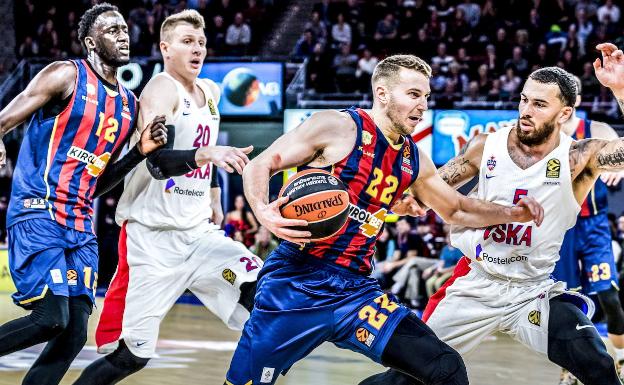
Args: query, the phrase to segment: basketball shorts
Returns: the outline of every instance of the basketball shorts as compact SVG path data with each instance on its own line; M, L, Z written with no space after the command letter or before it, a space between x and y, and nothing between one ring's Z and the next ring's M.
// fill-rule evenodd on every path
M94 233L82 232L66 227L48 219L35 218L18 222L8 228L8 247L10 272L17 291L12 297L16 304L27 309L37 300L43 298L48 290L57 295L70 297L84 295L89 297L93 303L97 282L98 260L98 245Z
M302 359L323 342L330 341L340 348L349 349L367 356L379 363L384 349L396 327L410 310L396 302L395 298L383 292L375 280L317 260L313 257L290 251L280 246L267 259L259 278L254 310L245 326L227 374L227 384L274 384L280 373L284 375L294 363Z
M578 219L575 227L567 231L560 252L561 257L554 269L553 278L567 283L567 287L572 290L581 290L587 294L593 294L611 289L613 287L618 288L618 279L613 252L608 217L603 214Z
M115 348L119 339L123 339L131 352L138 357L149 358L154 356L161 321L180 296L188 289L212 312L216 315L231 329L241 330L250 313L239 303L241 283L255 281L263 263L243 245L225 236L222 231L200 228L192 230L155 230L134 222L124 224L120 234L118 267L105 298L101 316L96 331L96 341L99 353L107 353Z
M496 332L503 332L535 351L546 355L548 350L548 342L549 300L558 295L565 295L566 299L578 306L591 318L594 311L593 301L579 293L565 291L563 283L547 279L536 281L517 282L501 280L486 273L469 262L468 258L463 257L455 270L454 274L430 300L423 314L423 319L439 338L464 355L476 348L484 338Z

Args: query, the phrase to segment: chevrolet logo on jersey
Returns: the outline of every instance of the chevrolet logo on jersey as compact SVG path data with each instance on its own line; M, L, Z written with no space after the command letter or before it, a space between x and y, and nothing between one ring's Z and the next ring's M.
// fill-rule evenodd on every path
M362 234L369 238L377 235L381 229L387 215L387 211L385 208L381 208L374 213L371 213L352 204L349 204L349 217L354 220L363 224L360 227Z
M104 169L110 159L111 154L107 152L97 156L81 148L72 145L67 154L68 157L79 161L87 164L86 168L88 172L88 174L94 177L98 177Z

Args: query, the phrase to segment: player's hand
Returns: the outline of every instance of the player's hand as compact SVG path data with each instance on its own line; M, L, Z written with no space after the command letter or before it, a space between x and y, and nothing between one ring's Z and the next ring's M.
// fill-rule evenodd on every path
M6 151L5 146L1 138L0 139L0 169L5 167L6 163Z
M399 216L403 216L407 215L415 217L420 217L425 216L427 211L420 204L412 195L406 194L396 201L391 208L391 211Z
M224 215L222 207L220 204L211 204L212 212L211 221L215 224L221 227L224 219Z
M624 93L624 53L613 44L608 43L597 44L596 49L600 50L602 55L602 63L600 59L596 59L593 64L597 78L602 85L611 89L615 93Z
M142 132L140 140L138 144L141 155L146 155L167 143L167 129L165 126L165 121L166 119L164 115L158 115L148 124Z
M253 150L253 146L242 148L227 146L206 146L198 149L198 155L200 159L204 159L215 164L215 166L222 168L231 174L235 171L242 175L243 169L249 161L247 154L251 153Z
M292 219L284 218L281 214L279 208L283 205L288 202L289 197L285 196L278 199L266 205L262 204L257 207L256 213L258 221L272 233L278 237L291 242L301 245L310 242L311 232L294 228L308 227L308 222L304 220Z
M543 220L544 216L544 209L534 198L530 197L524 197L515 206L511 208L512 217L514 222L525 222L534 221L538 227L540 226Z
M609 187L618 185L620 182L624 177L624 171L619 171L621 172L604 172L600 175L600 179Z

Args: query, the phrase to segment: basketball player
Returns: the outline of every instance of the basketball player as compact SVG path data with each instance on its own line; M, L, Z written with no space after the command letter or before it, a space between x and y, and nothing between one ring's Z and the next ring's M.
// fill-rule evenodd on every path
M618 276L615 264L608 218L607 186L617 185L623 176L624 172L603 172L581 205L581 211L574 227L566 232L560 252L561 258L556 264L553 273L553 278L567 283L568 289L579 290L587 294L596 294L606 316L608 336L614 347L616 361L620 368L619 373L620 379L624 379L621 367L624 362L624 313L619 297ZM572 118L562 125L562 131L577 140L592 138L611 140L618 138L617 133L606 123L579 118L575 113ZM565 369L562 373L560 385L574 384L575 380ZM580 95L581 85L580 79L575 78L579 94L576 99L575 108L580 104L581 99ZM581 273L579 261L582 267Z
M5 355L42 342L50 341L24 379L23 384L58 384L73 360L86 342L87 322L92 309L97 280L98 254L92 219L94 197L115 184L148 153L164 142L164 117L156 117L141 134L141 138L125 157L112 164L135 126L136 97L116 81L117 68L129 61L129 41L126 22L115 6L103 2L86 11L79 22L79 36L89 52L86 60L54 62L43 69L16 98L0 112L0 137L32 116L30 124L20 150L14 176L7 218L9 237L9 266L17 291L13 296L15 304L32 311L29 315L0 325L0 355ZM0 163L4 163L4 146L0 145Z
M223 217L219 198L221 189L210 182L217 179L211 170L211 163L240 174L248 161L247 154L253 149L216 146L220 117L216 108L220 95L219 87L208 79L198 79L206 53L203 17L196 10L186 10L166 18L160 29L160 47L164 62L164 72L151 79L142 92L139 122L148 120L158 114L165 114L169 127L169 149L161 149L138 167L127 179L124 192L117 207L116 220L122 228L119 243L120 256L118 268L105 299L102 315L96 333L96 341L101 350L117 344L116 350L88 366L75 383L87 385L114 384L144 367L155 352L160 323L177 299L188 289L193 293L230 328L240 331L252 308L257 274L263 263L241 244L225 236L215 223L215 216Z
M260 274L254 309L246 325L227 374L226 384L272 384L296 362L304 357L324 341L331 341L339 347L362 353L375 361L398 369L428 384L468 384L468 379L462 359L454 350L440 341L426 325L407 308L381 290L377 281L369 276L375 242L382 229L385 217L393 202L408 188L423 201L431 205L447 222L478 227L519 220L542 222L542 211L533 198L521 199L516 207L498 205L464 197L454 191L438 176L431 160L419 150L410 135L426 110L431 69L423 60L411 55L395 55L384 59L376 67L371 80L375 97L371 114L359 109L320 112L313 115L294 130L281 137L247 166L243 174L245 194L260 223L285 241L269 256ZM311 233L290 228L307 222L282 218L278 208L287 201L287 197L268 203L268 185L271 174L295 166L325 168L348 185L350 200L350 216L345 226L335 235L325 240L309 243Z
M545 209L545 220L540 228L512 223L475 230L459 227L452 229L452 242L466 254L457 266L453 276L430 300L422 317L438 336L462 354L470 352L487 336L497 331L505 332L537 352L547 355L551 361L568 370L586 385L620 385L613 360L590 320L594 304L580 293L567 291L563 282L556 282L549 278L559 257L559 250L566 230L574 225L582 203L602 172L615 172L624 170L624 143L622 139L587 139L576 141L562 131L562 125L572 116L576 99L576 84L572 75L556 67L547 67L531 73L522 91L517 125L491 134L480 134L468 143L462 152L439 170L440 176L456 189L478 175L479 179L475 197L496 202L513 202L521 196L535 196ZM611 45L597 45L603 56L594 63L598 79L606 86L610 86L624 107L624 62L621 52ZM419 384L402 373L392 370L367 378L360 385Z

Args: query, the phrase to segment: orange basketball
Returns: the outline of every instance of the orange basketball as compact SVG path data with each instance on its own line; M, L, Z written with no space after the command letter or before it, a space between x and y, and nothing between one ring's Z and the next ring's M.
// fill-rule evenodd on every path
M349 195L345 186L338 178L326 171L319 169L311 169L295 173L282 188L279 197L287 196L291 199L280 208L282 216L291 219L302 219L308 221L308 227L304 228L311 232L313 241L330 237L340 230L348 219Z

